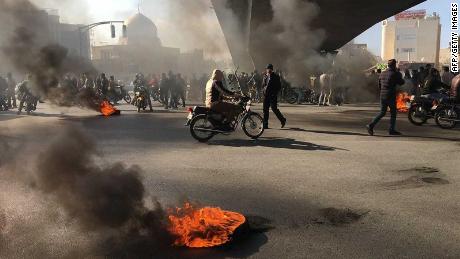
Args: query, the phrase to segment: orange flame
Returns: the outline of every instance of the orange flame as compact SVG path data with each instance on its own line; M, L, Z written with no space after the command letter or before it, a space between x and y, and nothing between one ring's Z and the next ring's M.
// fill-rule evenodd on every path
M237 228L244 224L246 220L244 216L235 212L225 211L218 208L205 207L200 209L195 209L191 204L186 203L183 208L176 208L176 210L169 213L169 220L170 224L169 229L170 233L177 237L175 241L174 245L179 246L186 246L192 248L202 248L223 245L231 240L231 236Z
M409 109L407 105L408 102L410 102L410 96L408 93L404 92L399 92L397 95L396 99L396 103L398 112L405 113L409 111Z
M107 101L103 101L100 105L100 109L101 113L105 116L109 116L114 115L118 113L119 113L119 111Z

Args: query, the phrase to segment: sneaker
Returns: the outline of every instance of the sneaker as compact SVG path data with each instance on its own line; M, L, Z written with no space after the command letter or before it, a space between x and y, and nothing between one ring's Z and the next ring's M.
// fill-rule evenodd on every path
M374 135L374 131L372 126L368 125L366 125L366 129L367 129L369 135L372 136Z
M389 130L389 135L394 136L401 136L402 134L402 133L395 130L391 130L390 132Z

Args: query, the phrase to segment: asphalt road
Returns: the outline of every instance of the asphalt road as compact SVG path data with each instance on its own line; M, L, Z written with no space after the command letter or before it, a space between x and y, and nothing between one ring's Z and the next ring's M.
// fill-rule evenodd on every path
M443 131L431 123L422 127L411 126L404 114L398 120L398 129L405 134L401 137L390 137L386 134L390 119L385 118L377 128L375 137L368 136L364 127L378 111L375 105L352 105L344 107L281 106L288 120L287 128L279 130L279 122L273 120L268 131L257 141L250 140L241 132L228 136L219 136L205 144L197 143L183 126L186 114L180 111L166 112L156 106L155 112L138 114L128 105L121 106L122 116L106 118L90 111L59 108L42 105L35 116L18 116L13 113L0 113L0 136L13 143L34 146L34 152L40 152L58 132L67 126L79 127L96 140L104 163L122 162L129 165L139 165L143 170L144 183L148 192L163 204L176 204L180 200L186 198L204 205L217 206L242 213L255 223L263 221L268 230L252 234L228 247L220 249L188 250L178 249L176 257L206 258L460 258L460 252L460 154L460 129ZM65 257L71 258L79 254L68 251L80 250L91 241L91 237L72 228L71 224L59 210L48 210L51 201L35 193L4 168L0 180L1 193L0 208L5 216L0 222L3 229L3 239L8 241L2 254L12 258ZM24 165L29 163L29 157L23 157ZM21 231L15 229L19 223Z

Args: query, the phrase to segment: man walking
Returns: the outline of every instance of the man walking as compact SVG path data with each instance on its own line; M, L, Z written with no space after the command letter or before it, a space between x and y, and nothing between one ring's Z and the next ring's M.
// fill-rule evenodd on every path
M266 73L263 80L264 100L263 108L264 116L264 129L268 129L269 115L269 109L270 107L280 121L281 122L281 126L283 129L287 121L281 113L278 108L278 94L281 89L281 82L280 78L274 71L273 65L269 64L266 69Z
M397 113L396 100L396 87L399 85L403 85L405 82L402 77L401 73L397 72L396 63L397 63L395 59L388 60L388 68L386 71L382 72L379 78L380 98L381 110L379 114L370 124L366 126L368 131L369 135L374 136L374 128L386 114L389 107L391 113L391 117L389 133L391 135L401 135L401 133L395 130Z

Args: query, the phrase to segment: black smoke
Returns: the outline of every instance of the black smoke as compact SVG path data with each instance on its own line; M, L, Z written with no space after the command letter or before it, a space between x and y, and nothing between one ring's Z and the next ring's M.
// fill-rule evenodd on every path
M80 93L76 94L74 90L59 84L67 73L77 74L84 73L97 74L96 69L92 66L90 62L79 57L70 55L68 50L64 47L52 42L49 38L50 32L48 22L48 17L45 11L39 9L30 2L26 0L0 0L0 22L1 36L1 51L6 60L17 72L31 75L31 81L29 85L33 93L59 106L80 106L97 110L99 102L96 96L87 90Z
M50 146L38 157L35 173L35 188L52 197L65 211L68 217L76 221L81 230L100 233L104 232L112 233L110 242L117 243L110 248L116 247L120 249L128 244L135 244L136 239L149 244L148 249L158 249L166 247L170 244L172 239L167 230L167 216L158 202L154 202L153 206L147 207L147 195L141 178L142 170L136 166L128 167L122 163L110 164L105 164L101 162L103 158L98 155L95 143L78 129L68 128L50 144Z

